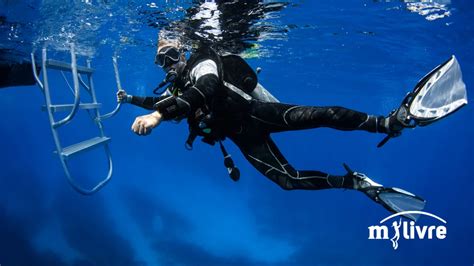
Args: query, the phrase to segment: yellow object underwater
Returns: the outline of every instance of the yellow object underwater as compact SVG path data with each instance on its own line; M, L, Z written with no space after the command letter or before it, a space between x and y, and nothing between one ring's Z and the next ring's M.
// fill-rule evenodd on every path
M247 49L241 53L240 53L239 57L240 56L245 59L249 59L260 58L261 56L260 51L260 47L262 47L258 44L252 44L252 47Z

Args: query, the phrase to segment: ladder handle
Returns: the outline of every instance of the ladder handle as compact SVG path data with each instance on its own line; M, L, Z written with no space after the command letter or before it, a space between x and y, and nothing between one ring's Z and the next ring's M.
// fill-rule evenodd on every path
M117 83L117 87L118 91L123 90L121 84L118 68L117 57L114 55L112 58L114 70L116 82Z
M118 103L114 110L111 112L101 116L97 119L102 120L110 118L114 116L118 113L120 109L122 104L120 103Z
M115 78L117 86L117 91L119 91L123 90L121 84L118 67L117 58L115 55L112 58L115 76ZM122 103L120 102L119 102L113 111L104 115L99 117L98 119L101 120L110 118L116 115L119 111L121 107Z
M71 44L71 65L73 78L74 86L74 91L75 97L73 107L71 111L68 116L67 116L63 119L59 121L54 123L52 127L57 128L71 121L79 109L80 99L80 91L78 75L77 67L77 63L75 53L75 48L74 44ZM42 59L45 60L45 58ZM44 64L45 66L45 61Z
M43 84L39 78L38 73L36 71L36 64L34 56L34 52L32 52L31 55L32 66L32 70L34 75L34 77L39 86L40 86L41 90L45 91L44 90L44 88Z
M72 176L69 170L66 159L59 155L62 164L68 181L73 188L75 190L79 193L83 195L91 195L97 192L105 186L111 179L113 172L113 166L111 153L108 144L104 144L105 151L108 158L109 169L106 177L90 189L84 188L78 184Z

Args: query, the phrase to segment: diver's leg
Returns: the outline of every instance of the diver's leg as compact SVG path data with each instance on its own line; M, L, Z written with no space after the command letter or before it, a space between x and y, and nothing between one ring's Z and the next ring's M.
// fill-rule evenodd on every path
M391 126L390 120L383 117L371 115L342 107L326 107L306 106L292 105L288 104L253 101L250 110L250 115L252 119L257 120L264 125L268 132L278 132L292 130L311 129L309 128L327 127L342 130L362 130L372 132L389 133Z
M250 138L245 136L231 137L234 142L240 149L246 158L257 170L277 184L285 190L300 189L313 190L333 188L354 188L354 179L352 175L341 176L331 175L318 171L299 171L294 169L283 156L269 135L265 135L257 138L253 137Z
M343 176L336 176L317 171L299 171L294 169L286 160L282 155L269 136L267 135L255 141L255 138L235 137L230 137L239 147L247 159L256 169L285 190L303 189L304 190L314 190L334 188L339 188L354 189L362 192L377 203L381 204L387 210L395 213L407 210L415 210L420 211L424 208L426 201L419 197L402 189L385 187L375 182L363 174L351 171L345 164L346 170L349 172ZM416 216L409 214L403 214L408 219L416 220ZM390 200L394 198L398 200Z

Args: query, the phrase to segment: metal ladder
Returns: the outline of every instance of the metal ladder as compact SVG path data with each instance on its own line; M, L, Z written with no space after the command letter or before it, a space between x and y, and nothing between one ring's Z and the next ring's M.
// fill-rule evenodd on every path
M46 104L42 109L48 113L49 120L57 152L68 181L75 190L84 195L90 195L100 190L111 179L113 171L113 164L110 150L108 144L112 138L105 136L102 121L115 115L120 109L121 105L119 102L113 111L105 115L101 116L99 110L102 104L97 101L92 77L94 70L89 59L86 66L78 66L76 59L75 48L72 44L70 49L71 63L48 59L46 48L42 48L42 61L43 81L42 83L36 71L36 65L34 51L31 55L32 65L34 76L45 97ZM68 162L74 155L91 149L98 146L102 146L105 150L106 155L108 159L108 171L107 176L90 189L84 188L78 184L72 176L68 166ZM94 115L93 119L99 130L99 136L72 145L67 147L63 147L59 138L58 129L71 121L79 109L90 110ZM48 69L72 72L74 91L74 100L73 104L53 104L51 100L50 89L48 81ZM80 103L80 89L81 85L88 92L92 99L92 103ZM118 91L122 89L120 83L116 57L114 55L113 62ZM56 121L53 115L56 112L70 112L66 117L58 121ZM81 74L87 76L87 83L81 78Z

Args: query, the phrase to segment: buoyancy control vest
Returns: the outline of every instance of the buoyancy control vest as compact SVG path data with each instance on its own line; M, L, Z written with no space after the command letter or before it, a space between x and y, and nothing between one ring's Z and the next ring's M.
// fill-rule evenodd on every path
M209 104L199 109L194 113L189 115L187 119L190 133L186 141L185 146L190 151L194 141L198 136L202 136L202 141L210 145L214 145L218 141L224 157L224 163L228 171L231 178L235 181L239 180L240 173L237 167L235 167L233 161L223 145L222 142L225 138L222 125L223 121L235 121L241 118L253 99L264 101L278 101L258 83L258 79L257 75L244 59L239 56L231 54L224 55L220 55L210 47L204 47L197 50L188 60L181 79L177 81L176 85L185 89L194 85L191 75L192 69L200 63L209 59L215 62L217 66L220 83L220 88Z
M259 84L257 75L255 72L242 57L234 54L229 54L219 55L216 51L209 47L203 47L196 50L187 61L186 67L181 78L178 82L178 87L185 88L194 85L192 80L191 73L193 69L200 63L207 60L211 60L216 63L220 82L222 87L217 93L216 98L222 102L226 102L226 108L225 112L230 112L229 108L231 108L235 105L240 105L240 109L244 108L254 99L266 102L278 102L278 100Z
M191 133L186 145L188 149L192 148L192 143L197 136L202 136L204 142L214 146L216 141L226 139L219 125L222 125L223 121L237 121L242 118L253 99L264 101L278 101L259 84L257 75L244 59L234 54L220 55L210 47L204 47L197 50L188 60L181 79L177 85L185 89L193 86L195 81L191 75L193 68L203 61L210 60L216 62L220 83L220 87L210 101L204 107L200 108L194 113L188 116L188 122ZM263 90L266 94L261 93Z

